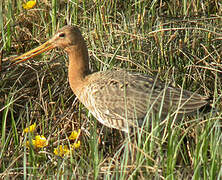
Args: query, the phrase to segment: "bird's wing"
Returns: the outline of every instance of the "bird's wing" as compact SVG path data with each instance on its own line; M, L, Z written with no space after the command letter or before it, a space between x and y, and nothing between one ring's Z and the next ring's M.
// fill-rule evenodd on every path
M163 83L157 78L142 74L136 73L130 73L122 70L120 71L109 71L93 74L101 77L91 84L90 89L92 100L97 112L104 115L104 119L109 119L107 123L112 123L119 120L120 125L122 125L121 121L125 121L126 118L129 122L134 123L136 119L143 119L149 111L152 112L159 113L161 118L166 116L170 112L176 111L178 114L189 113L199 109L203 106L208 103L205 97L202 97L201 95L170 86L169 83Z

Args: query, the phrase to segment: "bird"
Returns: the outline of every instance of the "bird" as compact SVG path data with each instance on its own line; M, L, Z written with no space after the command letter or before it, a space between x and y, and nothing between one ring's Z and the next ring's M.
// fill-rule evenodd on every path
M125 132L130 132L130 129L134 127L142 126L148 114L155 114L162 122L171 112L178 121L185 115L191 115L203 110L205 108L209 107L210 103L209 97L200 95L200 94L172 86L171 84L159 80L158 76L151 76L151 75L128 71L123 69L119 70L112 70L92 72L89 66L89 57L87 45L78 27L70 25L66 25L55 33L53 37L43 44L36 48L13 59L12 60L12 64L18 64L46 51L48 51L54 48L59 48L63 50L67 53L69 59L68 74L68 78L70 86L74 94L79 100L99 122L108 127L118 129ZM152 118L148 120L152 122Z

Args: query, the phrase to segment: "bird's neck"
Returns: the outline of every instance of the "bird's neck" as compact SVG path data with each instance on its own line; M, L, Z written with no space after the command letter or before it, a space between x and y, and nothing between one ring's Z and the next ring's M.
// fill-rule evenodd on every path
M74 45L69 47L66 51L68 53L69 59L69 66L68 70L69 82L72 89L74 93L78 96L79 93L84 85L86 76L90 74L89 65L88 51L84 42L81 46Z

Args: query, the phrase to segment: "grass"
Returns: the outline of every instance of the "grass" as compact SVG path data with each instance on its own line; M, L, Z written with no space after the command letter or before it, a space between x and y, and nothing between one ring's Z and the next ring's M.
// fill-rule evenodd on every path
M0 178L7 179L127 179L222 179L222 158L221 111L214 115L210 114L205 117L194 116L178 123L171 123L169 118L163 123L153 120L151 131L137 132L137 141L125 138L121 132L104 127L92 117L84 106L80 104L70 89L67 78L67 56L59 50L54 50L27 62L12 68L6 72L1 72L0 88L0 141ZM132 71L151 74L159 74L161 79L188 90L212 97L214 106L221 110L221 76L222 71L221 62L222 50L221 45L222 27L221 6L218 1L154 1L94 1L37 1L37 5L29 10L22 9L22 0L14 1L8 0L0 3L1 51L1 68L5 67L12 56L21 54L44 42L55 33L56 29L70 23L79 26L88 45L91 62L91 68L95 71L122 68ZM60 144L70 143L68 137L72 130L81 129L80 141L81 145L72 155L62 158L54 155L53 149ZM48 146L38 150L24 146L25 139L29 140L30 136L23 133L24 128L35 122L37 126L37 133L45 136L50 141Z

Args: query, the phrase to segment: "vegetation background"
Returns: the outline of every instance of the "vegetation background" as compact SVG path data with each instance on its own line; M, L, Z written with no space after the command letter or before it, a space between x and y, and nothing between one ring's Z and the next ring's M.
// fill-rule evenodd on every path
M27 62L3 71L12 57L23 53L43 43L55 33L58 28L67 24L78 25L88 45L91 63L91 67L94 71L110 69L122 68L143 73L155 74L159 73L162 80L169 81L176 86L204 95L212 97L212 104L219 109L221 109L222 73L221 59L222 55L222 3L218 0L158 0L131 0L127 1L109 0L65 0L61 1L53 0L36 0L36 5L29 9L23 9L23 0L5 0L0 2L0 65L1 69L0 90L0 179L7 179L166 179L222 179L222 154L221 111L218 112L216 116L211 114L205 117L193 117L177 124L171 124L167 121L161 129L153 124L151 132L138 134L138 142L131 142L136 150L134 160L130 154L127 144L119 131L107 128L98 123L78 101L70 89L67 78L67 56L61 50L54 50ZM59 145L69 142L68 137L72 131L81 128L80 140L82 145L72 153L66 156L58 157L53 153L53 149ZM28 148L24 145L26 140L31 136L24 134L23 130L32 123L37 123L36 134L44 135L49 141L48 146L38 149L32 147Z

